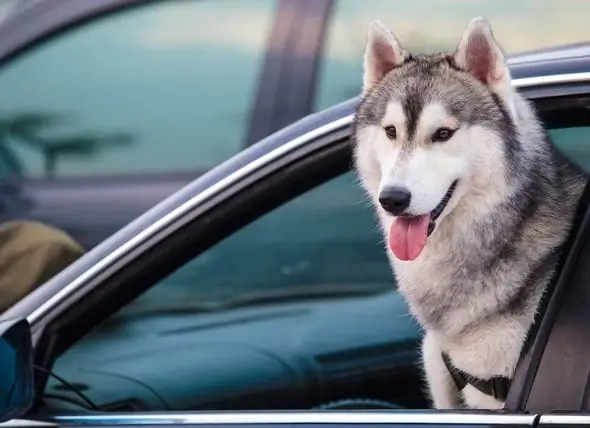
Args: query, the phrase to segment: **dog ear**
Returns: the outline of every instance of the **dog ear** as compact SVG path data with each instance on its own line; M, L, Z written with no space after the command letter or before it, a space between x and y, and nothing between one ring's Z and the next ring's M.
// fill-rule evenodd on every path
M464 32L454 57L454 61L458 67L468 72L480 81L498 92L502 92L503 87L510 84L510 76L502 49L494 37L491 27L488 21L481 17L476 17L469 22Z
M407 57L407 53L401 46L394 34L383 24L378 20L373 20L369 26L364 56L363 94L367 92L378 84L384 77L390 71L404 62Z

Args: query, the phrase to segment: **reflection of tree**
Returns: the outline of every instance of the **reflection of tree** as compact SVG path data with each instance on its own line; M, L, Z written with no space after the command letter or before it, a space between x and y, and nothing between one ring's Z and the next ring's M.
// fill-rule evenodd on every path
M56 172L57 163L59 156L82 157L88 158L108 148L131 144L133 140L132 135L124 133L81 132L56 136L49 136L44 133L66 122L64 115L41 112L15 114L11 116L0 118L0 157L14 173L21 175L24 171L23 165L6 143L9 138L40 152L44 156L45 170L45 176L52 178Z

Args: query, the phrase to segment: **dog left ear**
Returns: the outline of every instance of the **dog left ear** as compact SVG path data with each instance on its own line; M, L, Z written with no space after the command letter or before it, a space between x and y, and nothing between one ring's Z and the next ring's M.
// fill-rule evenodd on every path
M380 83L383 78L392 70L400 65L406 60L408 55L399 42L391 30L378 20L374 20L370 23L367 35L367 41L365 49L364 60L363 93L367 92Z
M494 36L490 25L487 20L481 17L471 19L464 32L454 57L454 61L458 67L468 72L478 80L487 85L497 92L503 92L506 87L510 85L510 74L507 67L503 51Z

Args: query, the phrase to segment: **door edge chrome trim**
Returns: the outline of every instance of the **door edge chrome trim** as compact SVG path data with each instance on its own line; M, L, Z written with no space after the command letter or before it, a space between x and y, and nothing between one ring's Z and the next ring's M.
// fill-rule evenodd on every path
M551 75L538 76L525 78L513 79L512 83L516 88L521 89L536 86L548 86L572 83L587 83L590 79L590 72L581 72L579 73L575 73Z
M545 424L560 425L581 425L590 426L590 414L586 415L568 414L548 414L546 415L541 415L538 423L540 427Z
M59 423L94 424L191 424L383 424L410 423L467 424L500 425L525 425L534 423L536 415L502 414L491 412L472 413L466 412L424 411L397 411L337 412L327 411L325 412L239 412L169 413L164 412L156 414L141 413L110 415L91 415L57 416L47 420Z

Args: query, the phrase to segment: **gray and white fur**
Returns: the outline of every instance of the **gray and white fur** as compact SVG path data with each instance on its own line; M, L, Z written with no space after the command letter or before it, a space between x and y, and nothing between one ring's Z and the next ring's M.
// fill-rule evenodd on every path
M564 243L572 225L574 214L587 178L554 149L533 108L513 87L503 52L485 18L474 18L468 24L454 53L415 55L405 50L391 31L378 21L370 23L364 59L363 99L358 108L355 121L355 165L362 184L370 197L387 243L394 223L404 216L428 215L438 206L453 182L457 181L456 187L419 255L412 260L400 260L387 244L387 252L399 289L425 332L422 344L423 366L430 396L436 409L472 408L493 409L502 408L504 403L469 386L458 392L440 354L446 351L455 367L482 379L498 376L512 377L528 331L531 326L542 295L556 266L559 247ZM379 198L391 188L401 189L411 195L409 205L401 212L384 209Z

